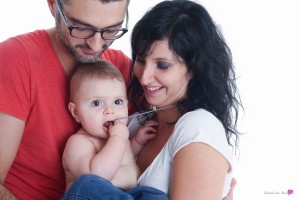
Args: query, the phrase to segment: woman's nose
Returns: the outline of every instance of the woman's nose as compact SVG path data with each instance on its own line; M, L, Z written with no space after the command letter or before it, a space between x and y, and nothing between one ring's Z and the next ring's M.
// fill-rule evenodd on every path
M141 69L140 76L140 82L142 85L146 85L150 83L154 80L154 70L153 68L149 66L145 66L145 67Z

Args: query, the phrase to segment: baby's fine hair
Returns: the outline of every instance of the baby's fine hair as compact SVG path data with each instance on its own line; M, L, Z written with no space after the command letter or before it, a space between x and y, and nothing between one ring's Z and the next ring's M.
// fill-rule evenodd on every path
M90 79L95 79L93 78L105 80L108 79L116 79L120 81L125 83L125 81L121 73L118 68L115 67L111 62L103 60L100 61L95 63L80 63L80 64L76 66L75 70L72 75L70 82L70 100L73 100L75 92L76 92L83 80Z

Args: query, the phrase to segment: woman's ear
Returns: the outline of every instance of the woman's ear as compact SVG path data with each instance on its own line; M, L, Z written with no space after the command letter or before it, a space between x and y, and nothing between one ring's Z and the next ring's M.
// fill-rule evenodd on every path
M77 122L80 123L80 121L79 117L77 113L76 105L72 102L71 101L68 105L69 110L72 115Z
M48 6L53 17L55 17L55 0L47 0L48 4Z

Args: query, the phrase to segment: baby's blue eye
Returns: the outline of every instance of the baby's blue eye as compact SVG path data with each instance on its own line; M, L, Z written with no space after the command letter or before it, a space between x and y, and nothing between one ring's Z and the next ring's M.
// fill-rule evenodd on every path
M115 104L118 105L122 105L123 104L123 100L121 99L117 99L116 101L115 99Z
M159 69L168 69L169 68L171 64L166 62L160 61L156 63L158 64L157 65Z
M91 105L94 107L102 106L103 104L104 103L100 100L96 100L92 101Z

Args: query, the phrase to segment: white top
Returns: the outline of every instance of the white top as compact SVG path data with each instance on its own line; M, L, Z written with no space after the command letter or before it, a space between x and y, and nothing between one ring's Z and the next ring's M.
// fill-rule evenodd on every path
M169 195L170 175L173 159L178 151L187 145L193 142L202 142L209 145L221 153L229 163L231 168L231 171L227 173L222 196L225 197L229 191L232 177L232 170L233 166L232 153L228 144L224 128L220 121L211 113L203 109L197 109L199 110L192 111L185 114L179 119L175 126L174 131L161 151L150 165L139 178L138 181L139 185L144 186L148 186L156 188ZM136 118L133 118L129 123L128 128L129 126L130 133L135 133L136 128L139 126Z

